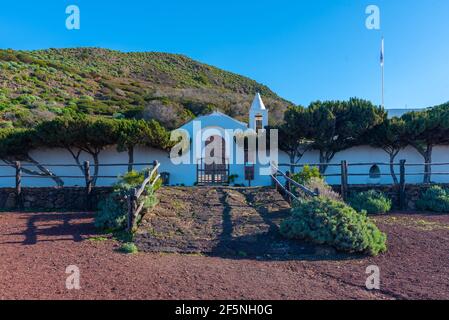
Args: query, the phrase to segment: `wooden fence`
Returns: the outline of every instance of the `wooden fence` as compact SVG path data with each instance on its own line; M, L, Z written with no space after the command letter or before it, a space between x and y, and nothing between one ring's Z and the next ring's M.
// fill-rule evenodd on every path
M143 182L139 188L132 189L127 197L128 210L127 231L132 232L144 206L144 201L139 202L140 198L145 194L148 186L154 187L154 186L160 178L160 174L158 172L158 168L161 166L156 160L153 164L153 168L151 171L147 170L145 172L145 178Z
M328 174L325 173L321 175L324 177L340 177L340 194L345 201L348 197L349 189L349 176L359 177L370 176L370 173L349 173L349 167L372 166L388 166L399 167L398 182L397 187L398 187L400 207L401 209L405 208L406 196L406 176L423 176L430 173L428 172L407 172L407 167L423 167L427 166L428 168L445 166L449 166L449 163L407 163L406 160L402 160L398 163L385 163L381 162L359 163L349 163L344 160L337 164L333 163L325 164L315 163L307 164L279 164L278 167L298 168L302 168L306 166L313 167L339 167L340 171L341 172ZM444 175L449 176L449 172L439 171L437 172L430 172L431 175L439 176ZM378 177L387 176L392 177L391 173L378 173ZM283 175L290 178L290 172L286 171ZM282 173L278 168L277 170Z
M272 173L271 176L273 182L277 189L281 189L282 193L286 194L287 199L290 203L294 200L299 202L300 195L295 193L296 190L299 190L307 196L312 197L319 196L319 190L317 189L313 191L303 185L292 179L289 170L285 173L281 171L278 167L273 164L271 166ZM278 177L282 176L285 180L285 184L280 183Z
M149 163L133 163L133 166L142 166L147 167L144 183L137 189L133 189L127 197L128 205L128 229L133 225L136 219L142 210L143 204L137 206L139 198L143 195L149 183L152 187L159 179L161 175L157 172L161 164L156 161ZM93 179L117 179L118 175L92 175L92 170L95 166L102 167L128 167L129 163L118 163L91 165L89 161L85 161L82 166L83 170L83 175L59 175L56 177L63 179L85 179L86 201L86 210L93 210L92 201ZM17 202L17 209L22 211L23 207L22 182L24 178L31 179L43 178L52 179L52 176L48 174L24 174L24 168L37 166L32 163L24 163L17 161L12 164L2 164L1 167L15 167L15 175L6 175L0 176L0 178L15 178L15 190ZM79 168L80 166L76 164L42 164L41 167L49 168L56 167L74 167Z

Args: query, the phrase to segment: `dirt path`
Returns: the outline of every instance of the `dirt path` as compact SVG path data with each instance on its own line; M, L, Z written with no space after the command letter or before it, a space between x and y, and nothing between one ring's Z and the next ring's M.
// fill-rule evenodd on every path
M309 245L287 240L281 237L278 231L278 227L281 221L289 215L290 206L275 189L269 188L209 188L205 187L191 188L170 188L161 188L158 194L160 201L157 207L145 216L140 226L135 240L141 251L152 252L203 253L219 256L240 256L267 257L275 255L284 255L292 251L297 255L315 253L314 249Z

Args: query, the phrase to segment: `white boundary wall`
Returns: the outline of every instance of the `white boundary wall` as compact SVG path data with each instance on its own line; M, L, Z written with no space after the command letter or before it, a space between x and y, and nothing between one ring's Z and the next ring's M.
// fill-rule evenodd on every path
M135 151L134 163L150 163L156 160L161 163L160 172L170 172L170 185L181 185L192 186L196 181L196 165L175 165L171 162L168 152L155 149L138 147ZM389 162L388 156L383 150L365 146L360 146L337 153L331 163L339 164L343 159L350 163L359 162ZM39 149L31 152L31 157L44 164L76 164L69 152L63 149ZM127 164L128 160L127 152L118 153L115 147L111 146L100 153L100 164L122 163ZM371 182L368 175L371 166L350 166L349 173L362 173L367 175L363 177L349 177L349 184L366 184ZM423 159L411 146L399 153L396 159L397 164L401 159L406 159L408 163L424 163ZM22 178L22 187L40 187L55 186L54 180L41 178ZM433 152L433 163L449 162L449 146L436 146ZM121 167L100 167L99 175L118 176L127 171L127 165ZM54 167L50 169L57 175L83 175L78 167ZM244 165L230 165L230 174L238 174L235 183L247 185L244 179ZM306 153L299 163L303 164L319 162L318 152L313 150ZM256 165L256 179L252 182L252 186L264 186L272 184L269 176L257 176L258 169ZM84 179L64 178L65 186L84 186ZM13 187L15 183L15 178L0 178L0 187ZM432 181L449 183L449 175L432 175ZM15 175L15 168L1 166L0 175ZM422 175L406 177L406 183L421 183L423 179ZM406 167L406 173L423 173L423 165L414 167ZM97 186L107 186L113 184L116 179L98 179ZM449 165L433 167L433 172L449 172ZM279 156L279 163L289 163L288 156L282 151ZM378 183L385 184L392 184L391 176L383 176ZM340 177L330 177L326 180L331 184L340 184ZM329 167L326 174L340 173L340 167ZM81 161L89 160L93 165L92 158L82 153ZM389 166L380 166L382 174L389 173ZM396 171L399 175L399 167L397 166ZM290 170L283 166L282 170ZM135 167L135 169L142 169L142 167Z

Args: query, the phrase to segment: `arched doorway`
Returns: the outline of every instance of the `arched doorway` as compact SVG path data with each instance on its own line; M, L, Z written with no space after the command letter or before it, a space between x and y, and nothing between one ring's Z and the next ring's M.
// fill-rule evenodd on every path
M229 179L229 162L226 157L226 142L224 138L217 135L209 137L205 142L204 153L204 158L200 159L200 162L197 166L197 180L199 185L220 185L227 184Z

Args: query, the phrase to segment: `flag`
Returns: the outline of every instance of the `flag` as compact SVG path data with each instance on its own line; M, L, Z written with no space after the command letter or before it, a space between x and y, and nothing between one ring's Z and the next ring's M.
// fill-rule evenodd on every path
M380 59L380 63L383 68L384 64L384 38L382 38L381 47Z

